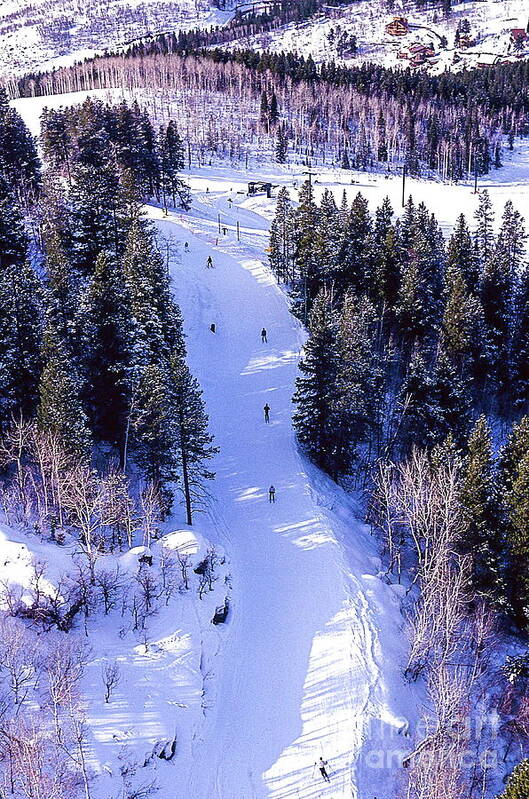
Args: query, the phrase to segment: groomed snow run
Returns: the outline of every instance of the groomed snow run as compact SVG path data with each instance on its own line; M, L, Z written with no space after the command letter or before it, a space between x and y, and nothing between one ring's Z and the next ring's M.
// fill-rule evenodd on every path
M406 730L416 712L411 691L402 684L401 670L404 648L398 591L376 576L380 566L374 541L355 517L355 511L346 495L309 465L298 452L291 422L293 388L305 333L289 311L287 300L264 262L268 223L248 206L253 201L233 196L231 213L237 216L242 232L238 243L233 228L218 242L217 214L229 206L225 191L196 194L191 214L168 214L151 208L162 242L173 242L179 254L171 260L176 296L184 315L191 366L203 388L213 432L220 447L209 512L221 544L229 554L234 578L231 620L224 648L215 665L216 700L206 718L202 736L194 744L186 796L190 799L282 799L326 796L388 799L395 795L386 766L386 750L407 749ZM322 757L328 761L332 780L325 784L315 764ZM273 483L277 492L275 505L268 502L268 488ZM271 406L271 424L264 423L263 405ZM269 343L261 343L261 328L266 327ZM206 268L209 254L214 268Z

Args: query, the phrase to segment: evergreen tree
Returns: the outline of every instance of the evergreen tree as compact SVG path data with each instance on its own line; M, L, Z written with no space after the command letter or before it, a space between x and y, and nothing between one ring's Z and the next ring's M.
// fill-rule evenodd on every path
M503 545L501 534L501 520L499 510L500 505L492 449L492 440L491 431L485 416L481 416L477 421L469 437L467 454L463 463L461 479L461 502L464 514L465 526L462 543L464 551L471 553L473 564L473 580L477 589L490 595L498 600L505 596L505 588L502 571L501 560Z
M484 333L483 328L483 312L478 298L469 292L462 270L454 264L447 269L446 280L446 302L442 322L442 333L441 338L443 349L461 377L468 374L477 379L484 367L483 360Z
M157 364L149 364L142 371L135 386L130 415L130 435L135 461L142 471L143 475L156 486L162 498L164 515L170 512L173 498L173 494L168 484L176 480L178 476L177 454L176 421L171 401L171 387L169 373Z
M26 205L33 201L38 194L41 179L40 166L35 140L31 135L19 114L9 104L6 92L2 87L0 93L0 173L17 199Z
M394 311L400 287L400 262L397 231L392 223L393 209L387 196L377 209L375 217L374 234L374 268L373 275L369 283L369 292L375 302L385 313Z
M302 311L303 319L307 321L309 309L312 301L319 291L321 283L320 267L317 250L317 235L319 216L319 210L315 203L312 187L309 181L306 181L301 188L299 194L299 205L295 213L295 252L294 256L295 270L295 277L298 282L296 289L296 297L298 309Z
M370 266L373 256L373 237L372 224L367 201L359 192L353 201L345 227L342 245L339 255L339 261L337 279L337 288L342 292L348 289L353 290L358 296L365 291L370 281Z
M279 281L290 282L294 279L294 214L289 193L287 187L282 187L278 193L275 217L271 224L270 233L269 259L271 268Z
M122 268L107 254L103 253L98 257L94 272L81 297L76 319L84 384L83 394L92 429L99 438L115 443L122 454L125 439L131 387L133 366L131 348L134 341L133 319L129 315L128 300Z
M189 187L179 175L185 164L184 146L175 123L171 120L165 129L161 129L159 138L161 183L164 206L167 207L167 196L172 199L173 207L179 207L185 210L189 209L191 205L190 192Z
M459 377L454 366L441 348L438 356L433 375L431 401L427 409L429 418L428 427L428 435L432 443L438 443L451 433L457 446L461 446L464 442L467 435L471 409L471 400L468 389L468 385Z
M332 405L335 394L335 385L337 365L336 335L337 329L337 315L333 309L329 295L324 290L316 297L310 316L309 328L310 332L299 367L301 374L296 381L296 390L293 400L296 405L293 421L300 442L312 459L324 469L332 470L332 458L328 458L332 450L334 439L334 432L332 424Z
M509 578L508 584L510 599L517 621L524 626L529 622L529 417L525 416L514 428L502 452L501 461L501 485L506 511L506 520L508 559L507 565Z
M6 267L22 263L26 259L28 243L24 228L21 214L16 204L12 193L9 188L6 180L0 172L0 277Z
M21 266L11 265L5 267L0 282L0 428L8 424L13 414L21 414L27 418L34 414L38 398L38 385L41 366L41 336L42 300L39 281L30 265L24 262Z
M509 356L512 319L513 277L510 269L506 252L499 241L485 267L482 279L481 290L481 297L487 342L487 357L489 372L497 389L504 391L508 388L509 368Z
M74 348L72 338L72 329L74 317L78 306L78 297L80 286L80 278L78 273L71 264L57 231L54 227L49 226L44 235L47 300L47 312L63 342L69 347L71 353L74 354Z
M37 418L39 429L57 434L68 451L77 456L84 458L89 455L90 445L90 434L85 413L80 399L79 382L60 338L53 326L48 322L44 338L43 358L44 365L40 379L39 390L40 397Z
M424 448L430 444L430 427L431 415L436 410L433 404L433 382L431 373L424 354L417 345L413 351L409 366L398 395L399 420L395 437L395 443L401 457L405 458L414 446Z
M343 233L340 216L332 193L327 188L323 194L320 206L316 240L316 257L320 265L320 271L323 282L326 283L333 280L336 273L338 262L338 255Z
M510 776L505 790L498 799L526 799L529 794L529 758L521 762L514 770Z
M44 157L47 164L55 171L66 177L71 187L72 181L72 167L74 155L74 140L68 118L64 109L44 109L41 118L41 138Z
M213 479L214 474L205 466L217 451L212 445L213 438L208 431L208 421L200 388L197 381L190 373L182 353L174 353L171 359L171 378L170 395L174 405L174 415L176 430L176 448L178 465L181 476L181 485L184 496L187 524L192 525L193 512L203 497L205 480Z
M529 395L529 269L526 269L521 280L521 284L517 299L512 347L512 356L513 370L512 379L514 400L517 406L524 410L528 409Z
M474 235L474 247L477 258L482 270L489 260L492 254L494 243L494 217L491 200L488 191L484 189L479 196L479 205L475 214L476 228Z
M275 93L272 93L270 101L269 112L269 119L272 126L278 122L279 118L279 110L277 98Z
M367 442L378 425L378 418L381 383L379 370L376 366L377 317L375 309L367 298L358 299L349 291L344 299L337 330L336 347L338 362L332 409L333 447L330 456L332 463L332 474L334 478L349 473L359 453L359 447Z
M477 293L480 278L479 269L479 265L473 245L472 241L472 237L463 213L458 218L452 234L449 240L447 256L448 265L461 273L469 292L473 294Z
M133 330L130 352L133 363L142 369L149 363L168 364L172 353L183 348L183 337L180 311L174 301L167 272L162 258L155 248L151 228L137 219L130 229L122 262L125 286L127 294L128 314L132 321Z
M282 164L286 163L287 159L288 144L288 140L285 128L282 124L278 129L275 153L276 159L278 163Z

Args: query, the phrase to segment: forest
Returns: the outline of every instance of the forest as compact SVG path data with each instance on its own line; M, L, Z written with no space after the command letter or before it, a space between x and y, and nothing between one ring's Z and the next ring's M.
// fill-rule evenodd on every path
M301 449L336 481L366 497L367 518L384 548L388 578L418 588L408 606L411 645L406 670L408 680L425 679L437 722L407 759L407 796L427 797L481 795L474 781L453 763L466 744L457 724L471 713L466 696L479 703L499 688L494 682L497 635L516 629L524 636L529 622L529 271L525 257L527 235L521 215L507 201L497 235L488 192L481 192L473 220L461 215L448 241L425 205L408 200L403 215L396 221L388 198L372 214L361 192L348 207L345 196L339 208L327 189L317 205L311 183L306 181L294 206L285 187L280 191L271 231L269 257L272 270L290 293L293 311L308 325L310 334L303 352L294 397L294 423ZM528 655L503 664L510 686L502 708L506 732L513 723L523 737L526 727ZM518 796L516 785L525 785L526 776L515 776L506 797ZM469 672L460 666L472 662Z
M136 502L150 505L151 525L166 516L172 506L175 483L184 500L189 524L205 481L213 476L205 465L214 452L200 391L185 362L186 351L180 312L173 299L167 267L141 206L146 197L188 208L190 191L178 174L183 164L183 144L173 122L157 131L138 107L107 107L91 101L72 111L49 112L43 119L43 149L47 169L43 171L31 137L3 94L1 98L0 123L2 127L0 249L2 253L1 310L0 428L2 439L3 503L6 516L61 536L66 527L78 527L86 553L131 541ZM82 486L99 522L84 518L80 508Z
M54 94L91 89L122 89L137 93L159 113L166 104L181 126L186 125L186 136L205 163L213 156L234 162L247 160L249 150L273 150L280 137L285 141L289 152L306 163L335 165L362 170L399 171L404 165L410 175L456 180L483 174L501 166L504 148L512 148L516 137L527 135L529 109L525 88L528 68L526 61L467 73L446 73L437 77L369 65L347 68L331 63L317 67L309 56L232 51L195 49L191 34L161 36L153 42L134 45L125 53L98 57L73 66L8 82L8 91L12 97ZM262 95L276 96L278 113L275 119L263 121L260 114Z

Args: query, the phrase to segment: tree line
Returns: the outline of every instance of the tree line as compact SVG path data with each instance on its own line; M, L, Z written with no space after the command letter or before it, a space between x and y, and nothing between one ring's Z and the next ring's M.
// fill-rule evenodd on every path
M277 96L280 112L279 124L293 152L314 163L343 163L361 170L384 168L391 171L406 165L411 174L437 173L443 177L457 180L501 166L502 150L506 143L511 148L515 137L526 134L529 109L525 86L529 67L525 61L484 70L434 76L366 64L359 67L345 67L329 62L317 67L312 58L290 53L194 49L181 35L168 34L155 41L133 45L127 53L103 56L46 74L28 76L8 86L12 96L28 96L114 87L151 92L154 103L159 95L179 97L179 113L186 119L196 152L201 146L214 153L219 139L229 141L230 158L238 147L240 159L254 143L259 132L259 103L263 91ZM218 110L213 119L207 110L214 105ZM277 127L266 132L275 141Z
M154 229L142 214L143 201L152 195L188 208L190 191L178 175L183 145L172 122L155 135L148 119L135 107L110 108L89 100L77 109L45 112L43 136L46 170L42 171L32 140L19 117L9 110L0 119L0 140L8 151L8 166L0 171L0 423L3 508L10 520L31 524L57 538L73 531L90 564L100 551L131 543L136 532L147 525L152 530L171 510L175 485L184 497L188 524L203 495L204 483L213 476L207 464L215 452L199 385L188 369L181 314L173 298L168 268L157 246ZM26 165L30 175L18 182L11 178L9 163ZM33 186L31 207L22 204L28 182ZM14 118L18 135L7 139Z
M416 448L429 451L449 440L466 465L462 469L469 515L464 547L474 556L474 583L508 604L519 622L527 621L529 549L525 512L529 451L527 434L529 389L529 272L524 261L526 234L521 214L507 201L497 236L488 192L482 191L472 226L461 214L447 243L433 214L410 198L400 219L395 220L388 198L371 215L366 200L359 192L349 207L345 198L339 208L327 189L317 205L311 184L306 182L299 191L299 204L294 208L286 189L281 189L271 230L269 261L276 276L290 288L294 311L308 323L310 335L305 347L296 388L294 422L300 443L314 461L339 481L364 483L378 461L404 462ZM498 432L514 424L500 458L496 456Z

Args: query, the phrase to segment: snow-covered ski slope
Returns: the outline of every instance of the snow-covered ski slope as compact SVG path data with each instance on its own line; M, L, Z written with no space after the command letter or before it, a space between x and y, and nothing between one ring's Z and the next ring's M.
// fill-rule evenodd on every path
M377 543L362 524L353 501L298 454L291 422L291 398L305 332L289 312L288 301L266 266L267 232L276 201L246 196L245 185L251 173L213 166L189 173L194 205L189 213L170 213L166 219L160 209L148 209L159 233L160 248L169 255L175 293L183 312L191 367L203 386L212 430L220 447L207 512L198 524L209 540L220 544L230 559L232 610L227 628L220 631L219 647L211 646L198 625L186 641L185 663L201 663L204 697L189 710L174 716L178 743L175 761L157 764L160 797L184 796L188 799L305 799L344 797L394 799L398 763L395 753L409 749L423 699L417 688L405 684L402 677L406 640L398 586L389 586L382 575ZM143 681L151 701L145 729L137 712L132 722L124 703L115 719L104 719L108 710L100 700L89 714L92 732L108 743L92 749L100 771L117 770L118 747L110 745L114 730L126 730L129 747L154 743L169 726L168 706L189 698L188 678L168 661L151 662L145 657ZM397 212L400 208L401 181L397 178L324 170L314 177L317 194L329 186L339 200L345 188L349 200L361 190L373 208L388 193ZM463 210L470 219L478 203L469 186L410 180L406 187L417 202L423 200L448 229ZM513 153L513 162L486 180L497 212L509 198L523 214L529 165L525 146ZM271 164L258 175L290 187L295 200L304 168L284 168ZM16 101L16 106L35 133L40 108L52 98ZM331 783L324 783L314 765L322 757L329 761ZM173 620L176 636L187 627L180 611ZM70 104L85 96L53 97L53 105ZM119 658L119 637L112 638L111 658ZM271 506L267 496L270 484L276 487L276 502ZM264 424L263 405L271 406L271 424ZM164 616L163 641L172 638ZM260 330L265 326L269 343L261 342ZM100 780L97 798L107 796ZM205 266L210 254L214 268Z
M234 600L228 640L218 664L216 702L206 719L203 737L192 749L195 760L188 796L196 798L363 796L391 797L391 786L382 787L381 772L367 770L364 758L371 746L378 748L380 731L394 738L404 731L413 702L401 682L402 647L394 643L402 637L398 592L376 577L380 566L374 541L356 519L347 499L333 484L317 474L298 453L291 422L291 397L304 335L300 324L290 314L287 301L262 259L267 242L267 223L236 194L230 211L228 183L224 189L198 193L191 214L171 214L166 221L159 210L152 213L165 241L171 237L190 245L173 263L176 295L185 320L191 366L203 386L213 432L220 447L210 509L222 546L229 552L234 575ZM314 765L322 756L330 762L332 782L326 787ZM226 235L218 236L217 213L231 226ZM230 215L240 223L242 242L237 241ZM274 505L268 502L268 488L272 483L277 491ZM271 406L271 424L264 423L263 405ZM261 343L261 328L266 327L269 343ZM205 265L211 254L213 270Z

